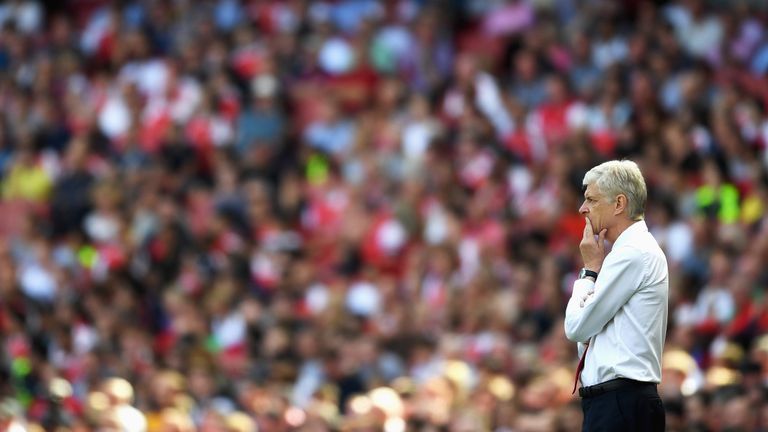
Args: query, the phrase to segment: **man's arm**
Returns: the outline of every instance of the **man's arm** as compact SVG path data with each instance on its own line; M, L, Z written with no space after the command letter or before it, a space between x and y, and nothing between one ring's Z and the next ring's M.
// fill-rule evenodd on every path
M595 283L590 279L577 279L574 283L571 297L567 305L565 317L565 327L566 335L570 340L578 342L586 342L589 338L581 339L573 339L569 333L569 317L573 317L579 314L581 309L583 309L588 299L594 296Z
M631 247L624 247L609 254L595 283L585 279L577 280L574 284L573 293L566 310L564 325L567 338L572 341L585 342L600 331L614 316L619 309L624 305L640 286L642 282L645 268L641 252ZM595 292L591 295L587 295L593 284ZM584 300L583 307L579 304Z

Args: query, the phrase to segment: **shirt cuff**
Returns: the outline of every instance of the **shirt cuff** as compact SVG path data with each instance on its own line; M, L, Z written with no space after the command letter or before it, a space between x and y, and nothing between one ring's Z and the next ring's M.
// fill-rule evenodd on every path
M585 278L580 278L575 281L573 287L573 295L577 296L580 298L582 298L590 293L594 291L595 283L591 279Z

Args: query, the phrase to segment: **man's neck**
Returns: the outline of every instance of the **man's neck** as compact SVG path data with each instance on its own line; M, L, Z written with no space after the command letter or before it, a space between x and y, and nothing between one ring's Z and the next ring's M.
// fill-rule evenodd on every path
M624 231L638 221L630 219L620 219L615 226L608 230L606 234L606 239L613 244Z

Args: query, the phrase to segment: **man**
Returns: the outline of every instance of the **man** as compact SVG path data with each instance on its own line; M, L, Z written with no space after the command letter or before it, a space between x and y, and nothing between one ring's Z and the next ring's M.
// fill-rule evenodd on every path
M580 277L574 284L572 296L567 306L564 325L567 338L578 343L580 362L576 379L581 379L582 387L578 390L582 400L583 431L663 431L665 426L664 408L656 388L661 379L661 359L667 323L668 305L668 269L665 255L643 221L647 192L644 179L637 165L631 161L608 161L591 169L583 179L585 201L578 211L587 218L580 249L584 264ZM613 244L610 254L605 253L605 240Z

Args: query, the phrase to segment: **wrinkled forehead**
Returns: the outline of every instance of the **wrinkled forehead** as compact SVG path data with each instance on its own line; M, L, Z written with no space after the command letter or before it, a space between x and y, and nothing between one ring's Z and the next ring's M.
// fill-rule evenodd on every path
M593 183L586 184L588 185L582 187L582 190L585 197L598 197L602 195L598 186L593 181Z

